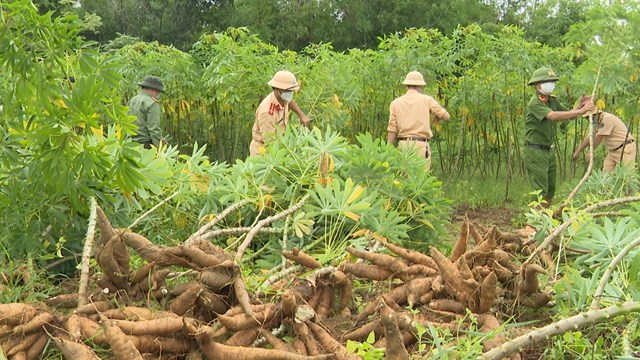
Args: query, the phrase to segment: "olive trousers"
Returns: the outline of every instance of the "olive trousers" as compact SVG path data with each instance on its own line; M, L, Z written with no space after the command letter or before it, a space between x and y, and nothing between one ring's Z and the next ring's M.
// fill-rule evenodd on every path
M530 185L534 191L539 189L543 198L550 204L555 194L556 188L556 161L553 149L547 150L525 146L524 153L524 160L528 175Z

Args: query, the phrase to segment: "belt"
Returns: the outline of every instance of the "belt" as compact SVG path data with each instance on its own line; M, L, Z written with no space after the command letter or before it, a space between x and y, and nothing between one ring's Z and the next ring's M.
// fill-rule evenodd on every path
M398 140L403 141L412 141L427 142L428 139L423 137L399 137Z
M527 143L524 145L529 147L536 148L543 150L549 151L551 148L551 146L544 145L538 144L533 144Z
M634 140L633 139L629 139L627 140L620 145L611 151L616 151L622 148L624 145L629 144L634 142Z

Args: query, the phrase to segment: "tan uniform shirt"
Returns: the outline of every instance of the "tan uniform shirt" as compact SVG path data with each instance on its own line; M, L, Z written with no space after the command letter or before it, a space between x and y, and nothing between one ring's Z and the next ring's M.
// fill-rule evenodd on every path
M409 89L406 94L393 100L390 105L390 113L389 122L387 130L392 133L396 133L398 138L407 137L420 137L430 139L433 135L430 125L431 113L438 118L443 118L449 114L433 97L422 94L413 89Z
M602 136L602 140L608 151L603 164L603 171L613 172L617 164L623 163L631 167L635 166L635 161L637 149L635 142L631 142L622 146L624 142L633 140L632 136L623 122L616 116L610 113L605 112L601 112L598 121L598 130L596 135Z
M256 111L255 116L255 122L252 129L252 141L250 145L250 156L256 156L261 155L259 148L263 146L265 141L272 139L277 130L284 132L288 121L289 112L288 103L284 105L280 105L273 92L272 92L261 102Z
M632 135L629 133L627 128L620 118L610 113L601 112L599 116L597 136L603 136L603 142L608 151L612 151L620 146L625 141L628 139L633 139Z

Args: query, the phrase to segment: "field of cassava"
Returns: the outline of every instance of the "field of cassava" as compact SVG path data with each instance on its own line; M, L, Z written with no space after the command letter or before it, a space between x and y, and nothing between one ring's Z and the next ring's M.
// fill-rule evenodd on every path
M541 211L527 188L522 157L524 108L532 93L526 83L533 69L550 65L561 77L556 93L569 107L584 94L595 95L600 108L620 116L638 140L640 84L640 21L636 14L615 11L590 13L588 22L575 24L565 38L566 47L554 48L525 40L518 28L506 27L490 35L477 26L462 27L447 37L434 30L412 29L380 39L378 49L334 52L330 44L310 45L301 52L281 51L243 28L202 36L189 52L124 36L104 45L85 42L75 17L40 15L27 0L0 4L0 279L0 359L631 359L640 358L640 178L636 169L620 169L612 174L600 172L604 149L573 163L570 156L592 125L582 117L562 125L555 148L560 180L556 205ZM409 70L421 70L428 82L425 88L451 112L451 122L433 124L433 171L426 171L420 158L389 145L385 140L389 102L403 91L401 81ZM294 99L313 121L313 130L292 125L269 146L263 157L247 158L254 112L275 70L293 70L302 86ZM150 73L162 78L167 89L161 100L168 145L145 150L130 139L134 126L125 106L140 80Z

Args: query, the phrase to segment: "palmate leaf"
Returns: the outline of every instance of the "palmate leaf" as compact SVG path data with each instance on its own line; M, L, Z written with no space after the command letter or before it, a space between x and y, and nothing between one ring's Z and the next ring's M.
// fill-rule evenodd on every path
M307 235L311 234L314 221L310 219L306 218L306 213L300 210L295 216L291 224L297 237L301 238Z

